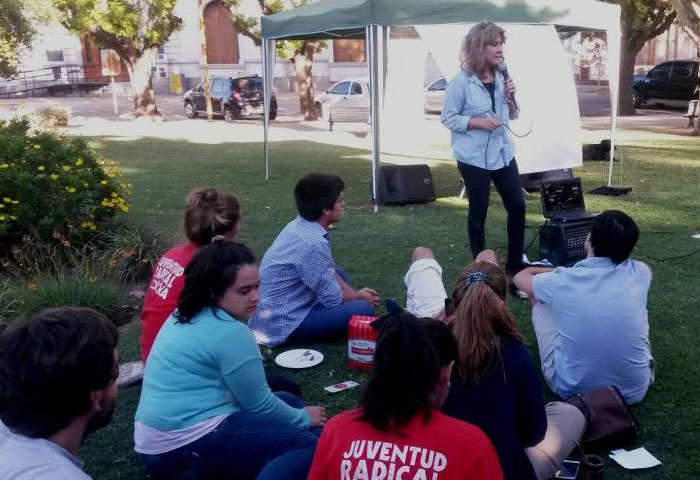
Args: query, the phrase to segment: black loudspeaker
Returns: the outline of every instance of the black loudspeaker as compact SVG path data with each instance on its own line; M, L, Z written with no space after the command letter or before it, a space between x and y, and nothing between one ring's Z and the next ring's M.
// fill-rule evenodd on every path
M436 194L431 173L428 165L381 166L379 170L376 204L384 205L401 205L426 202L436 200Z
M532 192L539 191L539 187L541 183L559 180L569 180L574 178L572 170L568 168L560 169L541 172L536 172L520 175L523 188L528 192Z
M555 266L570 266L586 257L585 244L585 239L590 231L593 219L583 219L578 221L569 222L547 221L540 229L540 259L546 259Z

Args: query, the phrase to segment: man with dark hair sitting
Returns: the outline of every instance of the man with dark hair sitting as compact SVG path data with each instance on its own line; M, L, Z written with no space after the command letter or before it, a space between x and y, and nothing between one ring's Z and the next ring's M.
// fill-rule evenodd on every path
M302 178L295 187L294 196L299 215L285 226L263 257L260 269L261 282L259 291L260 299L256 314L248 322L259 343L268 346L275 346L284 342L293 343L313 342L346 334L349 320L353 315L372 315L379 298L376 292L371 288L353 289L345 273L335 265L330 248L328 231L332 225L342 220L344 207L344 183L338 176L326 174L314 173Z
M87 308L63 307L43 311L28 319L15 321L4 330L0 338L0 479L65 480L90 479L82 470L77 454L82 441L87 434L110 423L116 401L119 357L117 352L118 332L106 316Z
M538 343L543 375L550 388L562 398L587 393L601 386L616 385L628 403L637 403L643 400L649 386L653 381L653 359L650 348L647 303L647 296L652 276L650 268L645 263L628 259L639 238L639 230L632 218L620 211L607 210L595 218L586 242L587 258L568 268L549 269L530 267L517 274L514 280L517 287L529 294L533 301L532 321Z

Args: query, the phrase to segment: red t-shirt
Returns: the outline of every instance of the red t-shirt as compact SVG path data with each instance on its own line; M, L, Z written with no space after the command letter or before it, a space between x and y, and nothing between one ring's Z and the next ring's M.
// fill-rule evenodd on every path
M424 425L423 415L418 415L402 430L401 434L379 432L368 423L359 420L359 410L352 410L332 418L322 430L308 480L352 480L357 479L392 480L503 480L498 458L492 445L484 433L475 426L447 416L437 410L433 410L430 422Z
M194 242L175 247L166 252L159 260L156 266L144 299L144 306L141 312L142 328L140 340L142 362L145 363L159 330L170 315L176 308L179 295L184 286L184 270L196 251L198 247Z

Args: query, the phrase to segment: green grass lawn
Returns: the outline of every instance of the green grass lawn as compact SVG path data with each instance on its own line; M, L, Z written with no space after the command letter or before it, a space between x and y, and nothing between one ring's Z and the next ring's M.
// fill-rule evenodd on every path
M457 167L450 161L431 161L431 168L439 197L436 203L399 207L383 207L374 215L369 201L370 167L367 151L302 141L271 143L272 180L265 182L260 143L208 144L148 139L128 141L112 138L95 138L94 143L108 157L120 163L133 188L131 217L161 232L175 244L179 239L184 197L192 187L209 185L236 193L242 201L244 218L239 239L251 247L259 260L282 227L296 215L291 194L296 181L306 173L318 171L338 174L345 180L347 206L344 220L331 232L335 260L349 272L356 286L372 286L383 296L405 301L403 278L413 246L430 245L443 267L448 291L459 269L470 260L466 236L466 200L456 199ZM622 209L638 221L642 234L633 256L649 264L655 274L649 298L649 319L653 352L659 363L658 375L644 402L634 408L642 427L637 441L663 462L661 467L644 471L626 471L606 458L606 479L692 479L700 475L700 362L698 321L700 309L700 242L689 237L700 230L700 152L697 139L680 137L673 141L641 141L623 146L622 184L633 187L630 195L618 197L586 196L588 210ZM132 422L141 387L122 389L113 424L88 438L82 452L88 474L100 479L137 479L146 477L133 450ZM322 351L326 359L320 366L302 372L284 372L301 384L307 404L324 404L334 414L355 405L359 388L328 397L321 388L348 378L363 382L365 375L346 368L347 343L340 343L308 346ZM495 192L488 218L487 246L505 253L505 213ZM527 201L526 243L530 259L538 258L537 228L543 223L539 196L533 193ZM510 299L509 304L519 320L533 361L539 362L526 303ZM605 184L608 163L592 162L577 170L586 190ZM120 349L123 360L137 360L139 325L137 320L123 327ZM263 353L272 369L278 371L271 360L279 352L265 349ZM616 182L620 177L620 164L616 164Z

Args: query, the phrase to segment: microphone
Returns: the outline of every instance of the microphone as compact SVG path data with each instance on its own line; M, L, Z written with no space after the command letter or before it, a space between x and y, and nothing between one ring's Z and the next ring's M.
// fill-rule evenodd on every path
M505 82L506 81L510 80L510 78L507 66L504 60L503 62L499 63L498 67L498 71L501 73L504 78ZM517 103L515 99L514 95L507 94L508 98L510 98L516 107L517 109Z
M504 61L498 64L498 70L503 76L506 81L510 79L507 66L505 62Z

